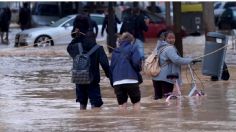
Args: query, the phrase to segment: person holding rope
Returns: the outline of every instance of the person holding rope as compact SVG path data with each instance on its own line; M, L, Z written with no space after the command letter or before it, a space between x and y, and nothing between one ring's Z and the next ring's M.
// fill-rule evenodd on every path
M185 58L181 57L174 45L175 41L175 36L173 31L169 30L167 31L162 33L160 37L164 40L160 40L157 47L157 54L159 54L159 59L161 70L160 69L160 74L154 77L153 78L154 93L154 98L155 100L168 97L173 91L175 81L172 79L167 78L167 76L171 74L176 74L174 75L178 76L178 82L180 85L181 81L181 65L188 64L189 64L194 60L191 58Z
M82 84L78 82L74 82L76 85L76 102L80 102L80 109L84 111L87 107L88 99L90 99L91 108L99 108L103 105L103 101L102 101L99 82L100 82L100 75L99 64L100 64L105 72L106 77L110 78L110 74L109 65L108 59L102 46L98 46L96 42L95 35L93 32L89 31L89 20L88 15L84 14L77 15L77 19L75 19L73 30L76 32L74 38L70 44L68 45L67 50L69 54L73 59L74 60L76 59L78 55L85 54L90 54L89 56L90 64L88 69L89 73L89 75L92 75L92 78L88 84ZM92 50L96 47L97 47L96 50ZM73 67L75 62L76 61L73 61ZM73 79L73 73L72 75L72 81Z

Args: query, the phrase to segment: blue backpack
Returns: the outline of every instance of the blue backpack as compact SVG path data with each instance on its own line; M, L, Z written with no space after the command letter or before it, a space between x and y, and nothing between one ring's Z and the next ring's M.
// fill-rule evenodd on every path
M72 83L81 84L90 84L93 80L93 76L91 72L90 71L89 72L91 63L90 60L90 55L94 53L100 46L99 45L95 45L92 49L85 54L83 52L82 44L80 43L78 43L79 54L73 59L72 76Z

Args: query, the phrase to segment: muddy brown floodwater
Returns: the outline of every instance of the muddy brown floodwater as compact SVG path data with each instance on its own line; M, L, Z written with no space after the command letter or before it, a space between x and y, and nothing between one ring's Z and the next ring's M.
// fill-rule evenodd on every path
M176 100L172 100L167 104L164 99L155 101L152 99L153 91L151 80L144 76L144 82L141 86L142 97L141 102L141 111L137 113L132 111L132 106L129 100L129 110L125 113L118 112L116 99L113 90L110 86L107 79L103 77L100 81L104 104L101 110L91 110L91 107L86 111L79 111L79 105L75 101L74 84L70 83L70 76L71 60L64 50L66 46L55 46L50 50L43 48L33 49L12 49L0 54L0 108L0 132L32 131L36 132L41 131L77 132L78 131L129 131L127 132L160 131L174 132L183 131L191 131L195 132L204 131L236 131L236 87L235 76L236 68L233 64L229 66L231 77L229 81L221 81L213 82L209 81L209 77L201 75L201 64L197 64L193 66L201 81L203 83L206 96L200 97L192 97L190 98L186 96L189 91L190 83L190 76L188 72L187 74L184 66L182 75L184 83L182 91L184 95ZM199 88L203 88L199 80L197 83ZM15 55L13 55L12 51L15 51Z

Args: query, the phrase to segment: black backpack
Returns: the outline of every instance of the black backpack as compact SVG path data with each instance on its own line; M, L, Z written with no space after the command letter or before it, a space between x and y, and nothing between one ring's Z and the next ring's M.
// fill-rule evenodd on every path
M93 80L93 76L91 72L89 71L90 69L90 63L91 65L90 59L90 55L94 53L100 46L98 45L96 45L85 54L83 52L82 44L80 43L78 43L79 54L73 59L72 76L72 83L81 84L90 84Z
M129 16L125 16L123 20L123 23L121 27L121 33L120 31L121 34L125 32L128 32L132 34L133 36L135 33L136 24L136 20L135 16L131 15L127 15Z

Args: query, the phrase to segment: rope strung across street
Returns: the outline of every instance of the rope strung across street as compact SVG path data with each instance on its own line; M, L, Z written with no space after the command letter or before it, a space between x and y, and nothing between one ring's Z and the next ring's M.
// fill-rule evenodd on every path
M42 45L44 43L49 42L47 41L51 41L54 39L49 39L42 41L38 43L35 43L34 45L22 46L20 47L22 48L33 47L35 45ZM106 46L110 48L112 49L116 49L115 48L108 45ZM71 35L77 33L77 31L75 31L71 33ZM79 34L86 35L86 34L82 32L78 32L81 33ZM56 36L58 37L62 37L63 36L64 38L64 35L60 35L62 36Z
M229 46L230 45L226 45L216 50L204 55L194 58L195 59L197 60L210 55L215 53Z
M43 45L41 44L54 40L52 39L49 39L42 41L38 43L33 43L35 44L33 45L21 46L21 48L34 47L34 45L36 45ZM57 37L59 38L60 37L64 37L66 35L58 35ZM75 33L77 33L77 31L73 32L72 31L71 35ZM80 34L85 35L84 33L80 32L79 31Z
M226 45L216 50L204 55L197 57L193 58L197 60L202 58L213 54L229 46L230 45ZM20 47L23 48L32 47L35 45L42 45L44 43L49 42L47 41L51 41L54 39L49 39L42 41L38 43L35 43L34 45L22 46ZM107 46L108 48L115 49L115 48L108 45ZM75 33L77 33L77 31L73 32L72 31L71 35ZM80 34L85 35L87 34L80 32L79 31ZM60 38L62 36L61 34Z

